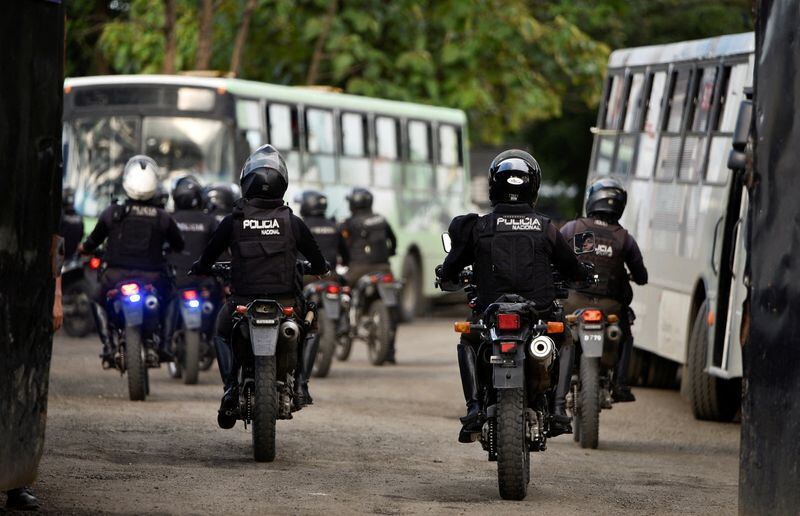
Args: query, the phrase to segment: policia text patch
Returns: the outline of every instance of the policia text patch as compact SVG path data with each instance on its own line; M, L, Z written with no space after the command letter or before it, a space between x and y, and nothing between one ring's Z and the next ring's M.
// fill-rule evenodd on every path
M536 216L522 215L505 215L496 219L496 231L542 231L541 221Z

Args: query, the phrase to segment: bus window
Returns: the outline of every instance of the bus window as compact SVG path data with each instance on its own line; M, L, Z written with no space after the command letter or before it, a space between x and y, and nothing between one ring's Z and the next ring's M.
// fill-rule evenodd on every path
M310 153L304 179L311 182L319 182L328 184L336 182L336 173L334 123L332 111L314 108L309 108L305 110L306 132L306 150Z
M460 135L457 128L450 125L442 124L439 128L439 164L446 166L458 166L461 164L460 151Z
M268 133L269 143L279 150L297 150L299 147L299 130L298 123L297 108L284 104L272 103L268 105L267 111Z
M666 82L666 71L659 71L650 74L644 97L645 101L640 124L640 135L638 144L635 176L639 178L650 178L655 164L656 144L656 137Z
M632 76L630 91L628 98L627 107L623 129L626 132L631 132L635 131L635 124L637 116L642 107L642 103L643 97L642 92L644 84L644 73L637 73Z
M431 131L430 124L420 121L413 120L408 122L407 126L408 136L408 159L412 162L426 163L431 161Z
M747 75L748 63L743 63L732 67L729 78L727 91L725 96L724 103L721 107L723 109L719 130L723 132L733 132L741 100L744 99L744 89L747 79Z
M732 139L731 134L734 128L740 102L744 97L743 91L747 80L748 63L744 63L733 66L727 66L723 68L717 112L716 119L712 125L712 135L708 163L705 176L705 182L713 184L725 184L730 174L727 164L727 158L730 151Z
M664 130L668 132L680 132L682 116L688 88L691 70L686 69L673 72L673 79L670 97L667 104L667 109Z
M342 113L340 117L341 150L342 154L340 161L340 183L346 185L368 185L370 181L370 164L366 157L368 153L367 138L366 116L356 113Z
M376 144L378 157L389 160L399 160L399 124L397 120L383 116L378 116L375 120Z
M251 152L263 144L263 139L261 131L260 110L259 102L251 100L237 100L236 105L236 114L238 129L244 133L249 145Z
M604 119L604 129L619 129L619 124L624 104L624 78L620 75L616 75L611 77L611 85L608 94Z
M656 166L656 179L668 181L674 178L680 159L681 137L681 126L691 75L691 69L683 69L673 72L667 108L664 118L663 132L660 140L660 144Z
M637 117L642 107L643 99L644 73L634 73L631 78L623 125L623 133L620 137L617 146L617 152L615 164L615 170L617 174L626 175L630 175L633 162L634 152L638 135L636 124Z
M684 141L678 177L682 181L694 182L699 178L706 156L708 120L713 103L713 97L717 71L717 67L708 67L702 70L700 77L692 89L691 102L688 110L687 131Z

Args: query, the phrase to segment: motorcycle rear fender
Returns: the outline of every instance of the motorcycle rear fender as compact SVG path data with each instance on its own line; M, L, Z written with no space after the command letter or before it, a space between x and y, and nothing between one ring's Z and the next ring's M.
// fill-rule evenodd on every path
M267 321L274 321L274 323L251 318L249 321L250 339L252 350L254 356L275 356L277 347L280 321L276 318Z
M322 302L326 318L334 320L338 320L340 316L341 310L341 304L340 300L338 296L332 297L328 297L328 295L322 295L323 301Z
M185 330L199 330L202 324L202 312L201 308L192 308L187 306L185 302L180 302L180 307L181 315Z
M519 342L514 357L514 366L510 367L506 365L493 364L493 386L497 389L512 389L525 387L525 369L524 365L526 355L524 343ZM493 355L500 355L499 346L499 341L493 343Z
M588 331L580 328L577 333L578 338L583 354L588 358L597 358L602 357L605 343L605 329Z
M377 288L379 295L387 307L393 307L397 306L398 302L398 297L399 288L397 284L393 283L378 283Z
M120 300L125 323L125 325L129 327L134 326L141 326L144 320L144 303L141 301L137 303L130 303Z

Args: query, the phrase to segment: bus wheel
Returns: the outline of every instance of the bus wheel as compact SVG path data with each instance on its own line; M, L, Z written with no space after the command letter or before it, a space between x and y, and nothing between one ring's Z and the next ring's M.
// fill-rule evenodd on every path
M424 311L424 306L425 300L423 292L423 275L419 260L415 254L410 253L405 256L402 267L403 289L401 296L400 309L401 322L409 322Z
M710 375L705 372L709 347L709 342L706 319L707 310L705 302L698 310L693 324L687 352L687 364L689 387L689 398L693 413L696 418L701 420L724 421L731 421L737 413L741 402L741 380L724 380Z

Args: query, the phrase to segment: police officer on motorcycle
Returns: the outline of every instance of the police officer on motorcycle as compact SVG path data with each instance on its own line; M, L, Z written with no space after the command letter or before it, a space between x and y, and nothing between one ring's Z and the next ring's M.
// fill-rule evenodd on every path
M633 295L629 279L642 286L648 282L648 273L638 246L633 236L620 225L619 220L626 206L627 193L620 182L612 178L603 178L594 182L588 189L585 208L588 215L569 222L562 227L561 232L569 242L578 234L588 232L594 233L595 251L582 256L595 265L595 272L599 278L597 284L572 291L564 307L569 313L586 306L596 306L608 314L618 315L623 335L621 350L614 377L612 397L617 402L635 401L635 397L627 385L627 372L633 345L628 307Z
M106 364L112 364L114 351L112 347L105 308L107 292L125 278L135 276L153 284L165 305L171 305L173 282L168 271L163 249L167 243L171 252L180 252L184 246L184 241L175 220L164 210L154 205L154 200L158 187L159 167L153 159L144 155L138 155L131 158L125 166L123 174L123 188L127 197L124 204L113 204L102 212L93 231L79 248L80 253L92 253L100 244L106 243L104 258L106 265L99 278L100 285L93 309L97 330L104 347L100 356ZM157 352L161 360L170 361L172 357L166 346L171 338L164 320L170 317L162 310L162 332Z
M315 238L323 255L331 266L335 265L341 256L341 263L349 263L350 259L349 252L345 240L340 232L334 219L325 217L328 204L327 196L317 191L307 190L300 195L300 212L301 216Z
M62 193L62 211L59 235L64 238L65 255L68 259L75 254L84 234L83 218L75 209L74 203L75 199L75 190L69 187L65 187Z
M301 312L303 307L300 278L297 271L297 257L300 252L310 263L309 274L322 275L328 273L329 267L308 227L285 204L283 198L288 186L288 173L283 157L270 145L264 145L255 151L245 162L240 178L243 200L238 202L233 212L222 220L201 257L192 267L192 274L207 274L218 257L226 248L231 250L231 296L219 312L215 340L218 361L224 386L224 391L217 423L223 428L232 428L236 420L225 415L235 410L238 403L238 364L231 348L232 316L237 306L267 296L286 306L293 306ZM310 371L304 371L302 345L305 339L300 338L300 344L295 397L301 407L308 398L308 378Z
M203 197L204 207L207 213L211 214L220 222L224 217L232 212L235 203L240 196L234 189L232 185L221 183L209 185L203 189Z
M501 153L491 163L488 176L492 211L483 217L473 213L457 217L450 223L449 232L453 247L437 274L444 281L458 283L461 271L468 266L473 266L473 282L478 286L472 321L503 294L516 294L534 302L541 309L555 308L554 267L566 278L586 279L589 271L575 256L572 249L550 220L534 209L541 181L541 171L537 162L529 153L519 150L509 150ZM480 431L483 417L480 410L477 352L480 342L479 334L462 334L457 350L463 390L467 407L467 415L461 418L463 427L459 436L459 442L470 442L469 434ZM569 420L563 404L555 404L551 431L554 436L569 431ZM559 380L557 389L568 391L570 378Z

